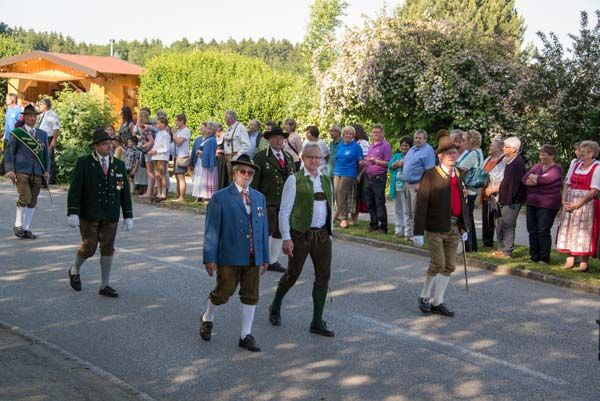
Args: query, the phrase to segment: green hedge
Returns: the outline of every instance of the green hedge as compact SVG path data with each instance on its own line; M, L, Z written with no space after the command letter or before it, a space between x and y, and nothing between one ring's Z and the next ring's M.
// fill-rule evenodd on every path
M289 117L294 117L305 123L313 107L314 89L309 86L308 81L301 75L290 72L277 70L269 66L261 60L231 53L211 51L189 53L166 53L149 60L141 77L140 94L140 104L153 110L162 109L166 111L172 125L175 115L185 113L188 120L188 126L197 134L199 124L204 121L223 121L225 111L231 109L237 111L239 121L246 123L249 119L256 118L262 121L269 119L279 121Z

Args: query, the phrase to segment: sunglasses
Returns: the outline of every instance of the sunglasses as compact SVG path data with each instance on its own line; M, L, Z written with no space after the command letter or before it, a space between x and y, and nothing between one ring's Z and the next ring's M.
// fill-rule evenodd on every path
M251 177L255 174L255 172L254 170L250 170L240 169L241 170L237 170L240 174Z

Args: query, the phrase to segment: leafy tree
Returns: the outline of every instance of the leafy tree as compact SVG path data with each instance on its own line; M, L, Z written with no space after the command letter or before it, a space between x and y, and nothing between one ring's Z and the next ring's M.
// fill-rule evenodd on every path
M566 163L572 156L573 143L586 139L598 140L600 136L600 10L597 10L595 27L590 26L588 13L582 11L579 33L569 35L572 45L569 51L565 49L555 34L538 33L543 43L543 48L534 56L530 79L524 84L524 96L528 106L522 122L521 131L530 143L531 149L539 149L540 144L549 143L558 146L560 159Z
M316 77L332 63L335 56L334 52L330 45L335 39L335 29L341 25L340 18L349 4L343 0L315 0L311 7L311 11L306 35L303 44L305 57L312 67L313 73Z
M478 33L494 37L498 36L513 42L516 50L520 49L525 29L524 20L517 12L515 8L515 0L406 0L397 10L397 15L405 21L432 20L442 20L458 26L466 26Z
M384 123L388 131L400 131L403 135L421 127L433 131L454 126L477 129L489 133L515 129L522 103L515 93L526 72L523 63L515 57L512 43L497 38L493 40L444 22L433 21L405 22L400 19L383 16L359 29L348 32L337 45L339 52L338 57L319 82L321 119L327 122L338 121L351 123L356 121Z

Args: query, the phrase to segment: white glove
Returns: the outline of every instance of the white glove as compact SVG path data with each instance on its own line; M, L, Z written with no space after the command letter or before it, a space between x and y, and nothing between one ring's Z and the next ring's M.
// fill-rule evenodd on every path
M129 231L133 229L133 219L131 218L126 218L124 221L124 229L125 231Z
M461 237L462 241L465 242L468 240L468 232L464 232Z
M424 244L424 236L420 235L416 235L418 236L413 236L413 242L417 247L422 248Z
M79 222L79 216L75 214L72 214L67 217L68 222L69 226L73 227L74 228L79 227L80 223Z

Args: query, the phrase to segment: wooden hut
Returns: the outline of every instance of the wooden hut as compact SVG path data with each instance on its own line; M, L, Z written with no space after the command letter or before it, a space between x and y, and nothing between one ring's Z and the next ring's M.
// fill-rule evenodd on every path
M142 68L137 65L112 57L79 55L47 52L43 51L34 51L29 53L0 59L0 78L8 79L8 92L16 92L20 99L31 102L37 101L40 96L54 96L55 92L60 91L65 82L76 90L96 94L100 97L107 96L117 116L122 106L130 106L133 110L137 105L137 90L139 85Z

